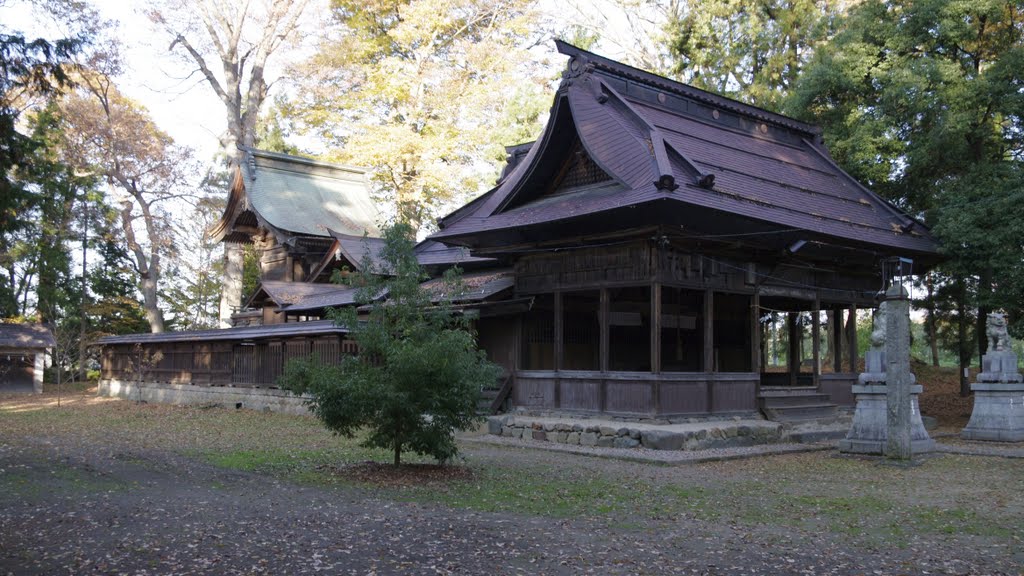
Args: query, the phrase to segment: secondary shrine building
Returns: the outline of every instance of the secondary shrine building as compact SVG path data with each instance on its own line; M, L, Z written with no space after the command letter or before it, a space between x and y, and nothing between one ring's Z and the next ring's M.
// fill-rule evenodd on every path
M939 255L928 228L856 182L833 162L816 127L653 75L559 42L558 50L570 58L544 130L537 142L510 147L508 163L496 187L439 221L440 230L416 248L422 262L435 275L456 263L464 267L471 291L460 303L479 312L476 323L481 345L508 373L495 404L518 410L578 412L642 418L663 418L765 412L770 418L789 409L811 416L824 407L851 404L857 369L856 310L875 307L883 279L883 261L895 257L913 261L916 272L932 266ZM320 317L327 306L353 303L345 289L324 284L332 268L355 267L376 240L364 243L355 232L322 231L321 239L303 241L322 250L290 276L267 276L249 303L266 323ZM224 237L244 241L234 230L231 213L219 225ZM110 350L132 344L131 336L107 341ZM300 243L280 241L273 246L294 249Z

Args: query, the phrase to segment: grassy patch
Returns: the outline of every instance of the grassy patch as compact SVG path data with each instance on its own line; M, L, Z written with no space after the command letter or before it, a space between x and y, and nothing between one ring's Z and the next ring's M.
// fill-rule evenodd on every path
M55 494L64 495L82 495L126 489L126 485L88 470L84 470L58 462L51 461L37 463L12 471L4 471L0 476L0 502L26 501L39 502L52 499Z
M411 487L396 494L401 499L442 503L451 506L489 512L502 511L554 517L604 516L624 512L628 507L642 505L635 486L605 478L596 477L566 478L551 471L526 468L485 467L476 469L473 479L455 482L442 486Z
M841 458L819 453L669 467L526 450L466 445L465 474L442 474L395 483L357 473L358 464L368 461L390 462L390 452L360 447L361 438L345 439L333 435L312 418L243 410L156 405L83 396L64 400L61 407L45 397L0 399L0 444L31 446L41 439L70 453L102 447L114 454L145 454L146 450L178 452L227 469L267 475L299 483L350 490L371 490L376 497L489 512L504 512L558 518L596 518L608 525L658 527L686 520L837 534L866 544L886 539L907 541L913 533L941 536L1024 539L1024 480L1018 460L947 455L925 460L921 466L906 468L881 465L870 459ZM0 498L39 498L119 488L92 471L71 469L53 460L40 460L27 467L13 467L0 474ZM402 458L410 463L431 461L409 453Z
M234 451L205 453L200 455L206 461L216 466L229 469L254 472L276 473L285 472L291 472L302 469L322 465L327 461L327 454L323 451L299 451L267 450L236 450Z

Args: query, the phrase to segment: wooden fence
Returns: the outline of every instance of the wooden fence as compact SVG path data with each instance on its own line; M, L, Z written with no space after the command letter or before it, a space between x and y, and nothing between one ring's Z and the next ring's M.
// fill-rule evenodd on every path
M218 386L275 388L286 363L291 359L308 357L315 354L322 362L338 365L344 355L354 355L357 349L355 342L348 340L341 333L317 336L299 336L263 341L207 341L118 343L104 345L102 355L102 378L110 380L141 381L156 383L188 384L202 386Z

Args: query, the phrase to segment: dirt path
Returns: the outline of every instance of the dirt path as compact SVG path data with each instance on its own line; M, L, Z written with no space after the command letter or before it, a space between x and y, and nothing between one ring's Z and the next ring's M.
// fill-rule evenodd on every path
M0 573L23 574L603 574L979 574L1016 573L1011 555L1001 560L984 551L928 549L926 542L900 549L861 551L825 535L711 524L695 520L620 527L593 520L558 520L514 514L469 512L430 505L384 500L362 489L299 486L257 474L228 471L173 454L158 452L107 452L99 448L85 456L63 455L51 445L40 443L33 446L0 446L0 462L8 484L22 487L0 495Z
M211 456L276 458L310 448L305 458L337 457L338 441L307 419L234 411L201 410L100 401L82 395L56 410L47 399L0 401L0 574L687 574L1024 574L1024 467L1019 460L955 455L939 455L915 469L893 470L872 462L839 458L827 452L672 467L476 443L465 443L467 476L420 485L380 486L353 478L337 478L302 459L296 470L313 472L312 482L278 471L247 472L211 464ZM343 452L356 462L361 452Z

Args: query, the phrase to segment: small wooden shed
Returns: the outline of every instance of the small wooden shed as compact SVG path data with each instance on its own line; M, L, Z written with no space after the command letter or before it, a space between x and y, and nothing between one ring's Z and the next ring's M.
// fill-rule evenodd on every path
M46 353L55 346L55 340L49 329L39 324L0 324L0 393L14 392L35 393L42 393Z

